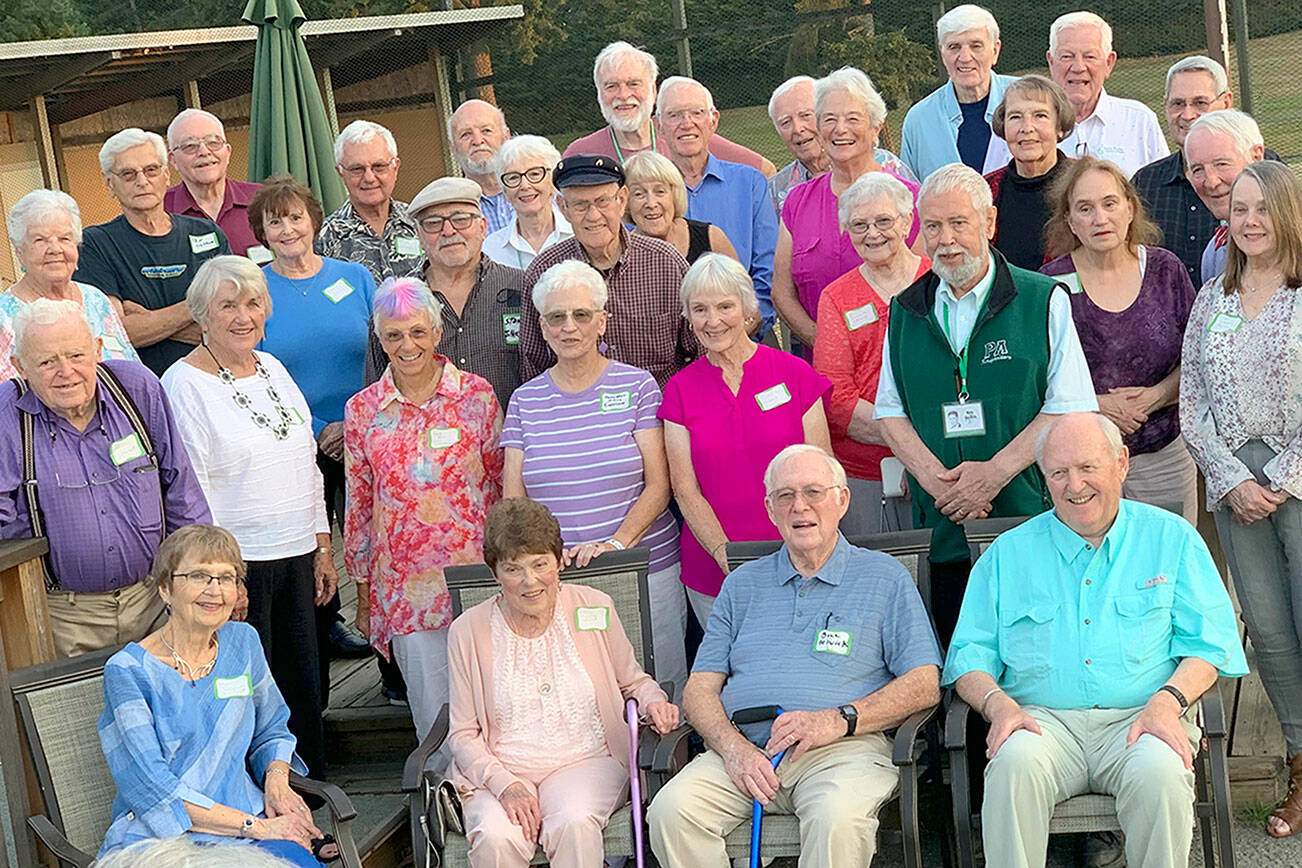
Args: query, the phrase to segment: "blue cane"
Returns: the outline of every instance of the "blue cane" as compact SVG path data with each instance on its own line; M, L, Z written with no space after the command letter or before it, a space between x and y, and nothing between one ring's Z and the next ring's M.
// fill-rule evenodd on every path
M738 726L772 720L783 713L782 707L774 705L737 710L732 716L733 723ZM752 818L749 868L759 868L760 860L763 806L758 800L754 800L752 808ZM770 759L772 766L775 771L788 749L784 749Z

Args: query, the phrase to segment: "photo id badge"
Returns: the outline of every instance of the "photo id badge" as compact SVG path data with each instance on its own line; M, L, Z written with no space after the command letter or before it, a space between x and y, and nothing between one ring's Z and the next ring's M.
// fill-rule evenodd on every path
M984 435L986 431L982 401L969 401L965 403L946 403L941 406L944 436L948 438L958 438Z

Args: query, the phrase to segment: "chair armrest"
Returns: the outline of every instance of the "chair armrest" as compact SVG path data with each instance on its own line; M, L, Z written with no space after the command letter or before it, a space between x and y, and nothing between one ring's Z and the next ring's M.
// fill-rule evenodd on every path
M684 724L666 734L657 736L657 742L652 755L650 766L650 771L657 774L672 775L678 771L674 758L685 739L694 731L689 724Z
M336 785L307 778L292 772L290 778L291 788L300 793L308 793L319 797L325 802L334 820L339 821L348 821L354 819L357 814L355 809L346 793Z
M93 856L76 849L45 815L36 815L28 818L28 824L41 843L57 857L61 865L67 864L80 868L87 868L93 863Z
M445 742L449 728L449 706L445 703L442 707L427 736L408 757L405 762L401 785L402 792L413 793L419 789L422 774L429 759Z
M1218 682L1202 696L1200 701L1204 735L1210 738L1225 738L1228 734L1222 697Z
M967 720L971 707L954 691L951 695L951 700L945 717L944 732L945 746L947 750L967 750L966 740Z
M897 728L893 743L893 763L897 766L906 766L913 765L916 761L914 749L914 744L922 728L928 725L938 711L939 706L932 706L914 713Z

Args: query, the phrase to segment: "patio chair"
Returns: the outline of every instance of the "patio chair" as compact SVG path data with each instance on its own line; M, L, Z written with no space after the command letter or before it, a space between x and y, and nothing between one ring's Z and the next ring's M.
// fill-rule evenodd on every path
M1220 688L1216 684L1200 701L1198 715L1204 737L1195 761L1195 815L1200 827L1205 866L1234 867L1226 740L1228 732ZM979 808L972 806L971 784L965 771L968 767L967 745L969 705L951 690L944 725L946 748L950 756L952 801L959 868L972 868L976 863L976 837L972 831L978 825ZM1057 803L1050 824L1050 835L1103 831L1120 832L1113 796L1088 792ZM964 526L974 562L1001 533L1025 521L1027 516L967 521ZM1178 505L1162 506L1169 511L1179 513Z
M54 854L61 866L88 868L111 822L111 806L117 790L105 759L97 731L97 721L104 709L103 667L116 648L12 671L11 684L24 736L47 813L29 817L28 824L41 843ZM320 798L330 811L333 836L339 844L342 868L363 868L351 830L351 820L357 815L348 797L339 787L292 774L289 783L299 793Z
M446 740L449 724L449 707L445 704L426 738L405 761L402 790L410 794L410 825L416 868L468 866L466 837L452 828L446 812L454 809L438 796L446 780L444 773L425 769L428 761ZM572 567L561 572L562 580L595 588L610 596L641 667L654 677L655 673L647 578L649 569L649 548L641 547L604 553L582 568ZM454 617L498 593L498 584L486 564L446 567L444 575L449 590ZM603 833L606 856L633 856L632 811L627 804L612 815ZM643 726L639 744L640 756L647 758L638 765L647 766L659 740L653 730ZM545 854L538 847L531 864L548 864Z

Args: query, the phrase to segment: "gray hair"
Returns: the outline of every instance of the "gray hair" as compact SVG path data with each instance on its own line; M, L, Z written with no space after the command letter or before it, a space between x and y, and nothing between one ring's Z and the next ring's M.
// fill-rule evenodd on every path
M684 317L688 316L689 304L699 294L712 293L733 296L739 300L745 314L750 317L759 316L759 306L752 279L744 266L730 256L714 253L704 253L690 266L681 283L680 298Z
M647 71L653 90L659 74L658 64L654 55L636 47L625 41L616 41L605 46L595 58L593 70L593 83L599 93L601 89L601 73L606 66L614 64L627 57L632 57L641 62Z
M345 145L360 145L376 138L382 139L394 160L398 157L398 149L392 133L385 127L372 121L359 119L352 122L343 129L335 140L333 148L336 165L342 165L343 152Z
M88 336L94 335L81 304L70 299L53 299L42 297L20 306L11 321L11 328L14 334L13 355L24 359L23 349L31 326L49 326L66 319L73 319L85 327Z
M1043 472L1044 453L1047 441L1051 433L1057 426L1061 420L1076 415L1088 415L1094 419L1107 440L1113 457L1119 457L1124 449L1123 435L1118 426L1110 419L1099 412L1093 411L1086 411L1081 414L1072 413L1057 417L1038 432L1034 444L1034 456L1037 464Z
M222 284L226 282L234 283L237 289L237 297L253 296L262 300L268 319L272 314L272 301L262 269L246 257L228 254L215 256L202 263L187 289L185 299L187 309L193 319L201 324L207 319L211 304Z
M431 290L424 281L413 277L390 277L385 279L377 289L373 302L372 317L372 326L376 335L380 337L379 322L381 318L404 320L421 312L427 315L435 332L441 331L443 325L441 304L435 299Z
M774 493L777 474L781 467L788 459L805 454L815 454L824 459L832 475L834 486L847 487L847 475L841 463L835 457L819 446L805 443L799 443L785 447L767 465L763 478L766 496Z
M520 160L532 158L537 160L550 171L561 161L561 154L549 139L541 135L518 135L506 140L495 155L494 173L499 179L509 166Z
M447 136L450 144L455 140L454 127L454 121L459 111L467 105L474 103L480 103L493 109L496 113L500 129L505 133L509 129L504 112L497 106L484 100L474 99L470 99L465 101L454 110L449 116L446 123Z
M827 96L838 90L845 90L864 105L869 117L870 124L875 127L881 126L886 120L887 109L883 99L875 88L869 76L857 68L845 66L815 81L814 96L816 115L821 115L822 105Z
M1185 141L1197 131L1204 130L1216 134L1221 134L1229 136L1238 154L1246 160L1251 160L1251 152L1254 147L1264 147L1264 141L1258 124L1252 117L1241 111L1234 109L1224 109L1204 113L1190 127ZM1186 166L1188 166L1187 143L1184 149Z
M176 143L175 130L179 125L190 118L199 117L205 118L216 123L223 137L225 136L224 124L216 115L203 109L187 108L178 113L173 119L167 128L166 139L168 147L175 147Z
M1056 53L1058 47L1060 34L1064 30L1084 26L1092 26L1097 28L1100 33L1103 53L1107 55L1113 51L1113 32L1111 26L1100 16L1090 11L1077 11L1060 15L1051 25L1049 37L1049 53Z
M884 171L866 172L858 178L840 195L838 203L838 216L840 228L845 231L855 210L864 204L880 196L885 196L890 200L901 217L912 217L915 205L913 195L903 182L894 176Z
M604 309L608 299L608 288L602 275L593 267L579 260L564 260L548 268L539 278L532 289L531 298L535 309L540 313L545 309L547 299L551 292L564 288L575 287L588 290L597 309Z
M773 92L768 103L768 113L772 122L776 125L777 121L775 114L777 100L787 93L788 91L801 84L814 84L815 80L811 76L805 75L798 75L790 78L778 86Z
M660 115L665 95L674 88L686 85L695 85L704 91L706 99L706 107L711 111L716 111L716 106L709 88L691 77L676 75L667 78L662 82L659 88L656 101L656 112Z
M168 156L167 147L163 137L153 132L145 131L139 128L127 128L109 137L101 147L98 156L102 174L106 176L112 173L118 155L131 148L141 145L152 145L160 163L166 167Z
M936 21L937 46L941 46L949 35L976 29L985 29L992 43L998 42L1000 38L999 26L991 11L973 4L962 4L948 11Z
M28 228L33 224L44 222L60 215L66 216L71 225L75 243L80 244L82 240L82 223L78 203L69 195L61 191L45 189L41 188L27 193L14 204L7 218L6 227L10 241L17 247L22 247Z
M238 848L238 856L232 853L232 846L200 846L184 835L171 838L143 840L133 845L116 851L94 862L95 868L227 868L235 863L244 868L288 868L291 864L260 848L249 846Z
M1172 65L1168 70L1165 81L1165 94L1169 96L1173 77L1179 73L1196 72L1205 72L1212 77L1216 96L1225 93L1229 87L1228 77L1225 69L1218 61L1203 55L1194 55L1183 58Z
M919 203L925 196L957 192L963 192L968 195L975 210L985 219L985 215L993 204L992 192L988 184L980 173L961 163L950 163L934 171L923 183L917 197Z

